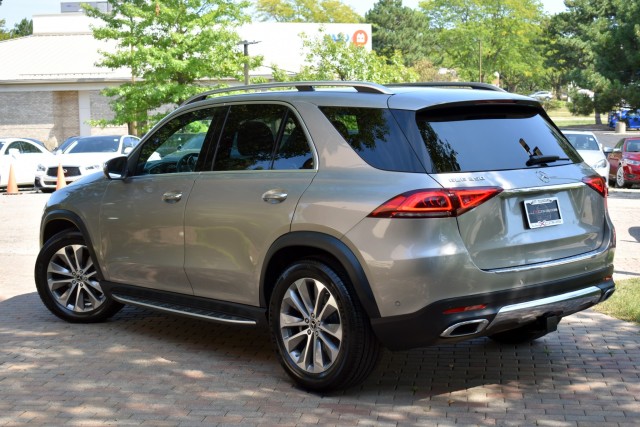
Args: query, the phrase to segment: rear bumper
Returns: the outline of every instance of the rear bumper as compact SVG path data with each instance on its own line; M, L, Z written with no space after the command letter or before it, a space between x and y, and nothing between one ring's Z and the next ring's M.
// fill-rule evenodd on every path
M401 350L443 343L450 343L493 334L518 327L551 316L559 318L584 310L606 299L613 293L615 286L612 279L613 265L600 271L556 281L509 290L438 301L415 313L399 316L372 319L373 329L383 345L392 350ZM477 310L459 311L457 308L479 306Z

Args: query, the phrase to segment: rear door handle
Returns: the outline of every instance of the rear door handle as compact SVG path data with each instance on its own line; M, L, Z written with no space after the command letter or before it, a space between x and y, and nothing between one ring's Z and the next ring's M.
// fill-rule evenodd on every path
M163 194L162 199L165 202L172 204L176 203L180 201L183 195L182 192L178 191L171 191Z
M286 200L288 194L284 190L280 189L275 189L265 192L262 196L262 198L265 202L273 204L280 203Z

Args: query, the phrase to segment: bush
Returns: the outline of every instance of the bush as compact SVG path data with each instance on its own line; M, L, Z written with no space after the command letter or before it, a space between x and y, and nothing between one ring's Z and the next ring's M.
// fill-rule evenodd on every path
M588 95L579 93L576 91L570 91L570 97L571 101L567 104L570 112L574 115L579 115L583 116L592 114L594 111L594 102L592 98Z
M550 99L552 100L544 100L542 103L543 108L548 112L562 108L563 104L563 102L555 99Z

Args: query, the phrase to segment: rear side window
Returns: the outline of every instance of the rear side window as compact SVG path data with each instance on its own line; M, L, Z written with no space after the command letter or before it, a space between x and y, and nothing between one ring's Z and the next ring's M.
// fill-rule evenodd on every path
M248 170L282 170L313 169L313 157L304 132L292 112L286 106L274 104L231 105L222 133L215 157L214 170L219 171Z
M533 108L510 106L497 106L484 105L420 111L415 116L420 135L426 147L435 172L441 173L520 169L529 167L556 166L582 162L574 148ZM530 162L535 158L548 158L548 162Z
M424 168L420 163L399 126L388 109L348 107L319 107L336 129L363 160L373 167L384 170L408 172L425 172Z

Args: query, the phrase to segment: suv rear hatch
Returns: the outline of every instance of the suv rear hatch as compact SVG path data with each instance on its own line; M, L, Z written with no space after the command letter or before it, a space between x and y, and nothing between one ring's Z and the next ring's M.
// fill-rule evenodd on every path
M445 189L476 188L500 188L501 192L473 209L457 216L459 231L473 261L481 270L492 270L517 267L563 259L597 250L602 245L605 232L606 189L603 182L582 160L580 156L553 125L549 123L543 111L539 107L506 103L481 103L427 109L416 112L417 132L409 137L432 177Z

